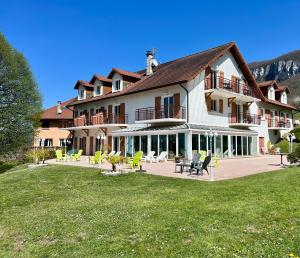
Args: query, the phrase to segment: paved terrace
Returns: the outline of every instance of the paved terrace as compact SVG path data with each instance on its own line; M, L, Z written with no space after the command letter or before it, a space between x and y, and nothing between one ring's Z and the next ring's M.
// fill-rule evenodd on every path
M238 158L220 160L220 164L218 169L214 169L214 180L218 181L221 180L232 179L255 174L277 170L282 168L280 165L280 155L266 155L260 157ZM142 162L142 168L148 172L145 173L162 176L181 178L183 179L206 180L210 180L210 178L205 171L203 176L199 175L190 174L189 172L183 172L182 174L179 172L175 173L175 165L174 161L167 161L169 162L151 163ZM111 166L108 162L98 165L92 165L88 163L88 157L83 155L80 161L62 161L58 162L54 159L49 160L45 163L52 164L60 164L73 166L92 167L98 167L105 170L111 170ZM130 171L129 166L117 165L117 170L121 170ZM284 156L283 161L284 164L288 165L286 158Z

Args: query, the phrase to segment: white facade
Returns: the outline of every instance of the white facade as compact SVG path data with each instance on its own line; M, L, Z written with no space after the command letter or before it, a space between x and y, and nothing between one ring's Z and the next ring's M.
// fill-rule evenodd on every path
M128 142L137 141L135 150L145 144L143 148L149 150L155 148L160 152L160 147L152 146L155 140L159 146L161 137L163 137L162 143L167 152L171 147L174 155L179 155L184 148L186 158L191 158L194 145L198 150L205 145L207 150L211 150L209 137L205 137L205 144L201 142L206 132L211 128L218 133L219 137L214 139L214 151L223 157L258 155L261 147L265 148L268 141L277 142L281 136L292 128L270 128L264 113L259 124L252 124L244 121L232 121L232 101L237 105L238 112L258 117L259 109L281 112L285 119L289 120L292 127L292 114L290 110L283 110L279 106L263 103L258 96L244 96L240 93L230 92L223 89L213 89L209 92L205 87L205 71L203 71L187 83L169 86L157 89L149 90L128 95L122 95L75 106L75 111L81 114L85 111L103 109L107 111L111 105L113 114L116 106L125 103L125 113L128 117L126 123L127 130L118 131L125 126L116 125L87 126L83 128L71 128L74 132L74 136L78 139L86 137L86 154L92 154L97 148L96 143L90 144L91 139L95 141L98 134L103 133L102 129L107 127L105 145L109 144L109 137L112 137L111 149L121 150L127 154L130 147ZM179 105L187 109L184 119L160 120L153 118L145 124L141 121L136 121L136 114L137 110L150 107L155 108L155 97L160 97L161 105L165 104L165 97L172 97L180 93ZM227 52L209 67L219 76L222 70L225 79L231 80L232 76L242 81L245 77L231 53ZM163 126L184 125L188 126L177 130L129 130L130 127ZM112 78L112 92L122 91L124 86L122 75L115 73ZM208 110L206 99L209 95L215 106L216 110ZM268 91L269 99L275 99L275 92L274 88ZM124 137L125 147L121 148L121 137ZM115 88L115 81L120 81L119 89ZM206 127L206 129L196 129L197 125ZM264 147L258 138L263 138ZM175 145L169 143L176 140ZM188 128L192 124L195 128ZM238 144L241 150L236 149ZM89 150L91 145L94 150ZM248 110L244 110L246 104ZM184 142L184 146L179 145Z

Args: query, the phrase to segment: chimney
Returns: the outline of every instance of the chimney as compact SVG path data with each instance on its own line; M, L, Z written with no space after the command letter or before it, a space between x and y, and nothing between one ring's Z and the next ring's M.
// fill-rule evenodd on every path
M57 113L58 115L62 114L62 108L61 101L57 101Z
M146 54L146 75L151 75L153 73L152 66L153 55L152 51L147 51Z

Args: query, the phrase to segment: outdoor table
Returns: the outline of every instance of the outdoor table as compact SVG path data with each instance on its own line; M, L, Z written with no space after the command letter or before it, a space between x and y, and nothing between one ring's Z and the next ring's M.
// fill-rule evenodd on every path
M184 168L187 167L190 169L191 169L191 164L189 163L176 163L175 168L175 173L177 173L177 167L180 167L180 173L183 173Z
M280 165L283 166L284 166L283 160L283 156L286 155L290 154L288 153L279 153L274 155L280 155L281 156L281 160Z

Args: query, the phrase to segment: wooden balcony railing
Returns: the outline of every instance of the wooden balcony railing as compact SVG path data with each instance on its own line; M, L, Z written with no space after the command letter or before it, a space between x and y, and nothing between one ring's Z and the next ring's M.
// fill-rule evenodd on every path
M75 127L84 126L94 125L109 124L127 124L128 122L128 116L127 114L123 115L119 114L113 114L105 115L101 113L89 117L84 116L82 116L75 118L74 117L74 122L73 126Z
M236 114L230 113L228 115L229 123L232 124L245 124L260 125L261 121L261 117L257 115L246 113L240 113Z
M291 124L289 120L285 120L271 119L267 119L268 127L275 128L291 128Z
M186 119L186 108L181 106L167 105L163 105L161 106L136 109L135 117L136 121L150 120L159 119L173 118L178 119Z
M233 81L222 77L216 76L217 77L207 78L205 80L205 90L214 89L222 89L236 93L237 93L248 96L254 97L253 91L250 89L249 85L244 82L238 81Z

